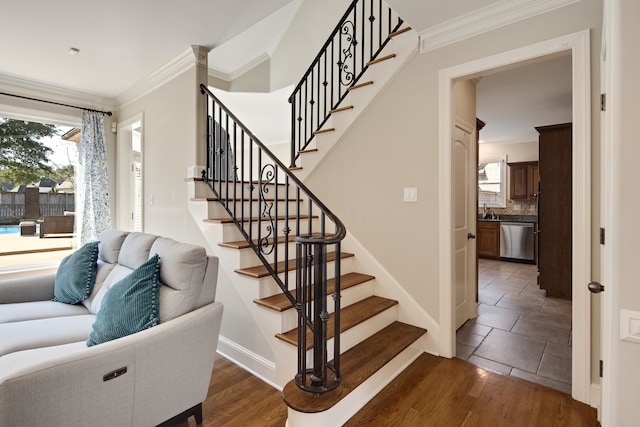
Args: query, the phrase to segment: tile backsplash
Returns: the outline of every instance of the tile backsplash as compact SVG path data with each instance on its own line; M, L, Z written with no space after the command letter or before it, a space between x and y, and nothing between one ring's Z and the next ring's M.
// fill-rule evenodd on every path
M537 215L536 206L536 200L507 200L507 208L489 207L487 208L489 213L493 213L497 215ZM478 210L478 214L482 215L483 211L483 207L481 205Z

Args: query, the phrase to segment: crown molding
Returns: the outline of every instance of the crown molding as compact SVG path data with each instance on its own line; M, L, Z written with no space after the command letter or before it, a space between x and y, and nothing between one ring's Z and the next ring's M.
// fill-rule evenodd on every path
M0 91L17 95L29 97L43 100L73 105L79 107L100 110L108 110L115 109L117 105L114 99L63 88L43 83L6 75L0 75Z
M229 74L218 71L214 69L210 68L208 72L209 77L219 79L227 82L231 82L253 68L270 59L270 55L266 53L262 53L262 54L230 73Z
M507 25L581 1L582 0L504 0L471 12L420 32L420 52L424 53L492 30Z
M120 108L124 107L136 101L184 72L200 63L201 59L198 53L193 47L189 47L179 55L156 71L131 87L116 97L117 102Z

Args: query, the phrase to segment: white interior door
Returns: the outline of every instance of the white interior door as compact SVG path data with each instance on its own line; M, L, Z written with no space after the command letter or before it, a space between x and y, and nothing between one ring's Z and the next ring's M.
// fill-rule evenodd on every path
M453 202L452 221L454 232L453 253L453 281L455 312L455 328L458 329L466 320L477 316L476 289L476 251L475 228L477 212L475 196L476 168L476 149L473 129L463 129L456 123L453 134L452 154L452 198Z

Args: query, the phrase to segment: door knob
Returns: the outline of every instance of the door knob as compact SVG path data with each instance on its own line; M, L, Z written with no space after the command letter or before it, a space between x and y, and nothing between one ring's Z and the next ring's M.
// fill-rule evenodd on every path
M476 237L476 235L472 233L468 233L467 238L468 239L475 239Z
M588 284L588 287L589 291L596 294L604 291L605 287L601 284L598 282L592 282Z

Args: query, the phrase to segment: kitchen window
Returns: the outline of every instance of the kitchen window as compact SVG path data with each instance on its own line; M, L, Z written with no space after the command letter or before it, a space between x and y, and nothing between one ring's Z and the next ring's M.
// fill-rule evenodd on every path
M480 159L478 166L478 201L479 207L487 206L488 207L506 207L506 157L504 158L490 158Z

